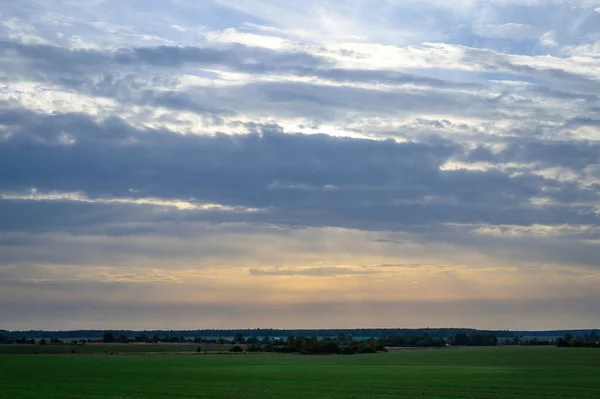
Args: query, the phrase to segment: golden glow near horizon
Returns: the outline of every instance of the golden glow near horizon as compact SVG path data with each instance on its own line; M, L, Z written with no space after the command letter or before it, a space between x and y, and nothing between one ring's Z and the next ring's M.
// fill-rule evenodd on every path
M483 316L479 307L483 304L500 309L501 315L520 303L569 302L576 297L597 295L600 273L588 269L548 263L532 265L515 259L509 264L494 259L494 254L470 252L467 256L461 248L445 244L428 244L384 242L376 241L381 234L339 229L304 229L280 235L277 228L267 232L253 231L246 235L235 234L236 225L221 228L204 244L196 238L130 237L109 238L62 236L46 237L62 248L77 248L84 264L37 263L24 268L15 266L13 284L3 287L1 299L6 300L14 295L25 295L32 300L49 298L54 304L99 303L122 308L111 310L117 315L136 305L156 306L161 313L171 306L175 314L200 314L212 306L225 312L234 311L238 318L219 324L223 328L237 326L241 319L248 324L261 308L268 314L253 321L253 326L276 324L282 327L299 327L298 321L291 316L298 313L303 320L311 320L310 309L314 308L317 325L325 326L327 312L340 313L332 318L350 326L353 319L360 326L378 325L377 318L399 325L416 326L448 318L450 313L467 325L478 325ZM102 264L106 249L138 247L133 253L113 253L112 265ZM514 309L518 321L513 326L535 326L519 318L519 311ZM196 320L176 321L179 326L192 328ZM183 248L193 251L172 258L169 253L176 253ZM279 319L269 313L285 312ZM553 328L549 317L544 326ZM37 248L44 253L52 248ZM390 313L383 316L382 309Z

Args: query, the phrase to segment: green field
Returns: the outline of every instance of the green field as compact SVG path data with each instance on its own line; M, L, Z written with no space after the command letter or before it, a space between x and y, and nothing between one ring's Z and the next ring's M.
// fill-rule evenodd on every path
M27 398L87 398L117 399L128 398L278 398L404 398L485 399L508 398L520 399L553 398L574 398L591 399L600 398L600 351L596 349L548 348L472 348L407 351L369 355L339 356L313 356L270 354L210 355L0 355L0 398L14 399Z
M134 343L126 344L94 344L76 345L67 344L53 345L42 345L38 344L32 345L0 345L0 355L5 354L70 354L74 353L79 354L132 354L163 353L196 353L199 347L202 352L206 351L213 352L228 352L233 345L229 344L217 344L207 343L191 344L185 343L181 344L177 343L138 344Z

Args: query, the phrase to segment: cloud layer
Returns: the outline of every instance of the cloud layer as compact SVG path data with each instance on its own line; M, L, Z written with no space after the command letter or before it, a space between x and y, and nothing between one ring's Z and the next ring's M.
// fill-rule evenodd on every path
M0 285L0 299L14 304L10 314L0 313L9 328L54 328L62 324L85 329L94 319L121 328L146 326L151 306L185 308L203 300L197 312L210 318L210 327L234 327L218 316L221 307L242 320L277 306L294 306L306 327L321 326L327 315L362 308L357 326L397 326L448 325L490 328L583 328L597 314L600 165L600 71L599 2L593 0L422 2L356 1L343 3L321 0L299 7L288 2L253 0L130 2L41 2L28 0L6 5L0 27ZM18 312L45 303L55 297L59 315L57 324L42 317L38 325L20 317ZM504 326L509 309L517 305L543 314L538 323L515 310L515 322ZM414 310L393 317L382 313L370 318L368 308L392 309L415 303ZM119 321L110 321L108 309L130 302L139 298ZM258 317L255 327L289 327L293 321ZM66 305L72 300L103 310L94 317ZM187 325L181 315L153 328ZM349 317L342 315L329 326L348 326ZM431 310L445 301L450 304L442 313ZM498 317L477 317L495 309ZM431 313L417 318L417 309Z

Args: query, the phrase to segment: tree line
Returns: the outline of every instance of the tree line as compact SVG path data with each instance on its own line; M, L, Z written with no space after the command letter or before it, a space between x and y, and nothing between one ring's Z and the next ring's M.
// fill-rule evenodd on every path
M499 344L498 338L492 334L479 332L469 333L461 332L450 338L428 334L416 335L407 334L401 335L382 335L376 338L357 338L349 332L341 332L335 337L302 336L290 335L286 338L263 336L246 336L240 332L229 338L217 337L189 337L166 335L149 335L143 332L133 337L129 337L124 334L117 335L112 331L105 331L100 339L91 339L71 340L69 344L102 343L205 343L227 345L233 345L231 351L236 352L267 352L321 354L340 354L373 353L396 347L417 348L455 346L495 346ZM518 337L504 339L502 345L520 345L539 346L550 345L562 347L600 347L600 335L595 329L576 336L570 333L556 339L541 339L537 337L526 339ZM39 339L23 336L16 338L12 338L0 332L0 344L36 344L44 345L51 344L58 345L67 343L58 338Z
M589 347L600 348L600 334L595 330L587 334L582 335L584 336L574 336L571 334L566 334L564 337L557 339L556 345L559 347Z
M227 337L232 337L239 333L245 336L276 336L280 337L295 336L313 336L334 338L343 333L349 333L356 337L382 337L405 336L427 336L452 339L458 334L473 334L478 333L489 334L499 337L510 338L527 336L544 337L554 337L563 336L568 333L574 336L582 336L591 330L570 330L536 331L483 330L464 328L430 328L412 329L390 328L372 328L370 329L299 329L295 330L285 329L234 329L222 330L210 329L188 330L110 330L116 336L135 337L143 333L151 337L157 336L162 337L201 337L206 338L222 336ZM27 331L9 331L0 329L0 334L12 339L16 339L24 336L35 339L45 338L76 339L102 339L106 330L86 330L52 331L37 330Z

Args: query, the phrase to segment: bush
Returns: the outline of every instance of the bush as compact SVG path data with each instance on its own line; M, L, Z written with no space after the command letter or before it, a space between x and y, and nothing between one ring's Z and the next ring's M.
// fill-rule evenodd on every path
M243 353L244 351L244 349L238 345L234 345L229 351L229 352L236 353Z
M362 354L373 353L377 353L377 346L374 344L362 342L358 345L357 352L357 353Z
M250 345L246 350L246 352L259 352L261 351L261 347L258 345L252 344L254 345Z

